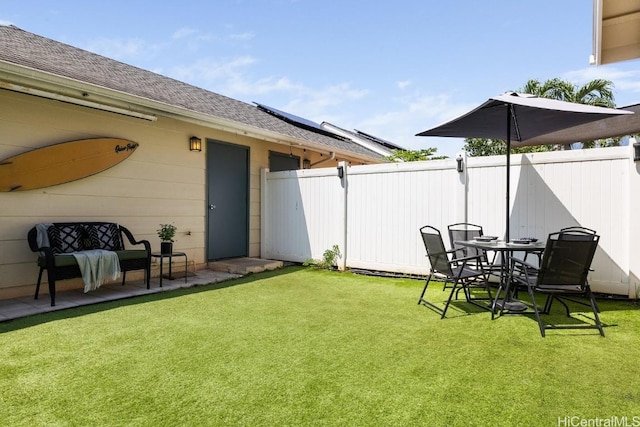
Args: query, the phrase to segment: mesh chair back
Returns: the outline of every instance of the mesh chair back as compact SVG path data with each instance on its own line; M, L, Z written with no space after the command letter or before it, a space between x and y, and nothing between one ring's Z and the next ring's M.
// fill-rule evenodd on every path
M559 240L584 240L591 241L596 234L595 230L592 230L588 228L581 227L575 226L577 227L569 227L561 229L559 233Z
M448 276L453 276L453 274L447 253L439 230L430 226L423 226L420 230L426 251L431 265L431 269L435 272L439 272Z
M562 232L550 234L543 254L537 279L536 286L551 286L555 287L570 286L584 286L586 282L588 273L599 241L599 236L592 234L588 236L584 235L577 235L578 238L571 238L567 239L567 234Z
M454 258L459 258L469 256L480 256L485 258L485 253L482 249L464 246L455 243L455 241L465 241L472 240L483 235L483 230L482 226L468 223L456 223L448 226L448 230L451 246L456 252L454 254Z

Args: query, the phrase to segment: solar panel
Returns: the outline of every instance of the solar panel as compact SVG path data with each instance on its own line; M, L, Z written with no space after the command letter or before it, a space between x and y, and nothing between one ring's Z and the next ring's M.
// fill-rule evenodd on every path
M253 102L255 103L259 108L286 121L292 122L294 124L298 124L302 125L306 127L314 128L319 130L323 130L320 125L310 120L279 110L272 107L267 106L263 104Z
M255 105L260 109L268 113L294 125L329 136L336 137L336 135L322 128L319 124L307 119L273 108L260 103L254 102Z
M405 149L393 143L366 133L355 129L356 133L360 136L370 140L391 149L396 149L403 150Z

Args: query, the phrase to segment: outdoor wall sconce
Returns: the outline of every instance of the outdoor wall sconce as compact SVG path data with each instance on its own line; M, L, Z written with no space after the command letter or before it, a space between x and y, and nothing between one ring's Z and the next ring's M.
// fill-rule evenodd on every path
M344 168L343 166L338 166L337 168L338 176L341 180L344 176Z
M456 168L458 173L462 173L464 170L463 162L463 158L461 154L458 154L457 158L456 159L457 163L457 167Z
M198 151L198 152L202 151L202 148L201 139L195 136L192 136L189 140L189 147L190 151Z
M633 157L634 162L639 162L640 160L640 142L633 142L632 144L634 152L634 159ZM631 138L634 140L635 140L635 138Z

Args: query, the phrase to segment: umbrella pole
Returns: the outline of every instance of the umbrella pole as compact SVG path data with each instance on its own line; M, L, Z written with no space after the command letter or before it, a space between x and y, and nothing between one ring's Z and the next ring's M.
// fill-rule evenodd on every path
M510 241L510 176L510 170L511 132L511 113L509 104L505 104L507 113L507 127L506 150L506 220L505 241L508 242Z

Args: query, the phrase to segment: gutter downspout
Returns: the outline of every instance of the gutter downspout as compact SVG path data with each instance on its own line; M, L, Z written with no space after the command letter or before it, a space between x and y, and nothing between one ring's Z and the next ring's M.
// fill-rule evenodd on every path
M330 152L330 157L318 161L311 164L310 167L312 167L325 162L335 159L335 152Z

